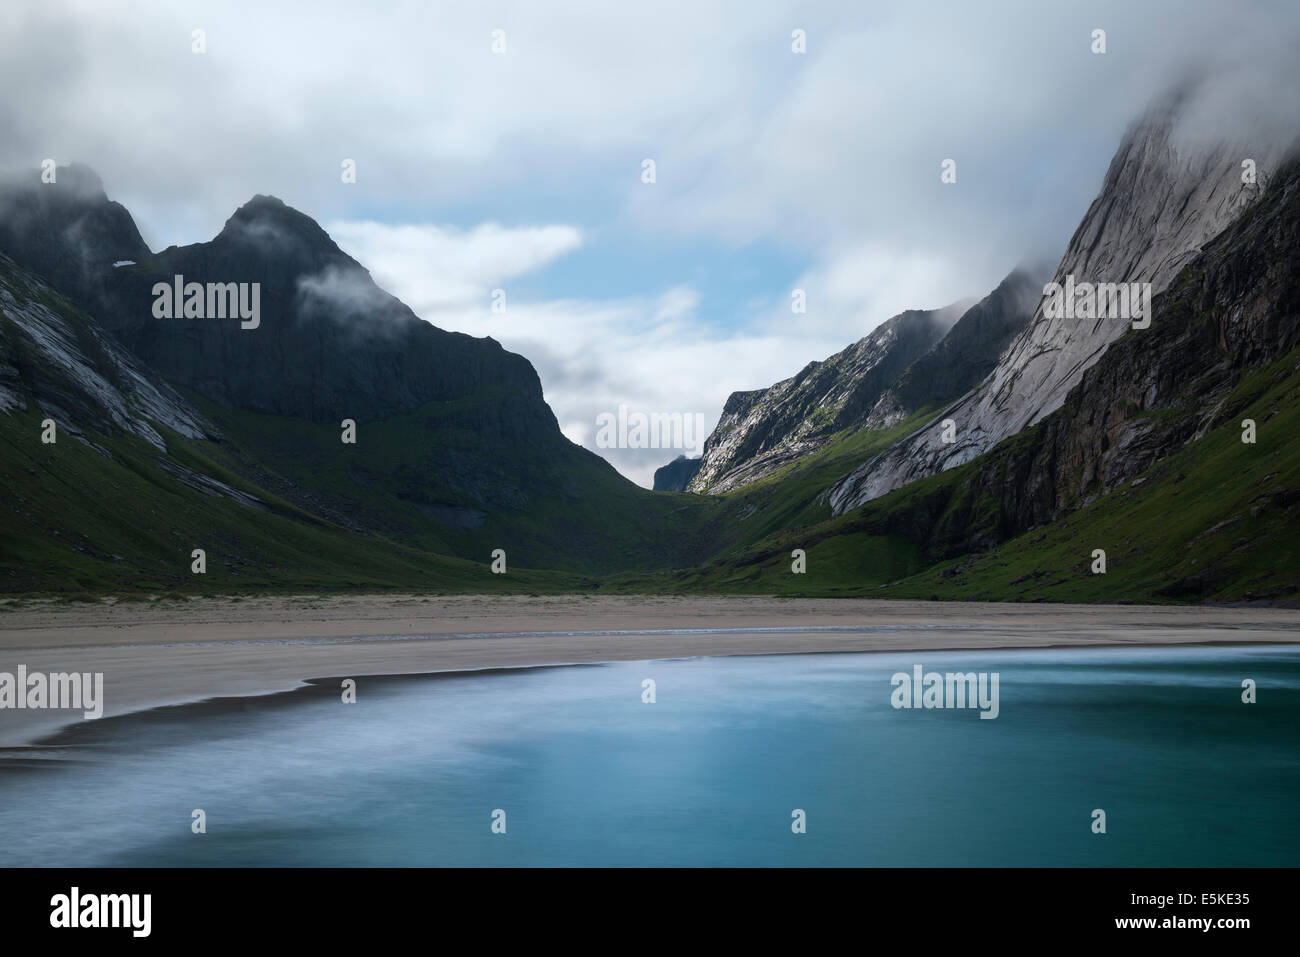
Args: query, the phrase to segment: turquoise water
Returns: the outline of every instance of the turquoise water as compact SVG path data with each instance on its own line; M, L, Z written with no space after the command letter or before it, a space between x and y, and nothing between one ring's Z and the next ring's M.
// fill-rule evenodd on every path
M1300 648L1205 648L819 655L653 661L442 676L360 679L356 705L341 704L337 681L284 695L170 709L76 725L64 761L0 760L0 865L18 865L1300 865ZM926 670L999 673L1000 716L981 721L976 710L894 710L890 675L917 665ZM1258 682L1258 704L1240 703L1243 678ZM206 811L207 834L191 834L191 810ZM1107 834L1090 832L1094 808L1107 812ZM792 810L806 811L807 833L791 833ZM644 678L656 680L657 703L642 703ZM506 811L506 834L491 833L493 810Z

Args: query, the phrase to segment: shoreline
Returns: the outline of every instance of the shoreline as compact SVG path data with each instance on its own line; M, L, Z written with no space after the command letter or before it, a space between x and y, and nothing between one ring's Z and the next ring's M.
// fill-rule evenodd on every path
M257 698L272 706L291 703L297 696L318 692L334 698L339 694L336 684L349 677L381 682L513 673L568 668L591 667L643 659L614 659L605 661L569 661L431 671L341 675L304 677L297 685L258 694L238 695L214 695L176 703L148 705L93 721L72 719L44 737L22 744L0 745L0 761L9 751L9 760L28 758L39 752L78 748L82 738L112 735L111 727L119 723L140 720L161 711L203 709L213 714L223 714L250 698ZM911 650L924 655L947 651L972 652L1041 652L1065 650L1161 649L1222 647L1254 647L1289 648L1300 642L1256 641L1181 641L1143 644L1123 643L1088 645L1054 645L905 649L869 649L858 651L804 651L695 655L645 659L649 661L686 660L718 657L763 658L785 655L854 655L897 654Z
M237 699L300 690L313 681L444 674L636 660L749 655L1144 647L1183 645L1283 645L1300 643L1300 610L1191 608L1184 606L1083 606L921 602L874 599L523 597L344 597L252 600L194 599L166 607L112 606L10 609L0 616L0 672L12 672L22 663L32 672L104 672L104 718L218 699ZM0 748L29 749L84 722L76 711L2 709L0 713Z

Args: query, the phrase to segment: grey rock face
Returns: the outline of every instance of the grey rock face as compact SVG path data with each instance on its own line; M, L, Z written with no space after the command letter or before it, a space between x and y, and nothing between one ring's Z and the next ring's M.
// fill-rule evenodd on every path
M1300 165L1293 161L1280 168L1259 202L1214 240L1155 298L1152 326L1124 334L1081 379L1061 407L1014 440L1000 444L952 480L901 492L899 502L861 509L861 530L900 535L917 543L935 561L991 549L1034 528L1045 527L1127 484L1182 482L1181 466L1161 469L1161 463L1192 446L1211 429L1227 425L1235 432L1256 396L1239 388L1245 378L1300 347ZM1300 506L1300 492L1283 476L1285 465L1259 483L1248 513L1293 529ZM1168 597L1185 598L1213 592L1221 572L1208 565L1202 573L1161 590ZM1213 470L1218 463L1203 454L1198 457Z
M699 470L689 487L690 491L719 493L745 485L820 448L830 436L842 430L862 426L884 391L919 357L940 341L971 303L963 301L938 310L910 310L888 320L864 338L823 362L812 362L797 375L765 389L733 393L726 402L721 419L705 443Z
M1277 152L1239 143L1189 149L1177 142L1178 103L1149 114L1130 129L1111 163L1100 192L1078 227L1053 279L1062 284L1070 274L1078 282L1148 282L1156 294L1214 237L1230 224L1258 197ZM1124 319L1048 318L1040 302L1031 324L1017 337L988 378L942 414L957 423L957 442L943 444L939 419L857 469L832 488L829 501L837 515L918 479L965 463L1058 409L1083 375L1131 325ZM1258 184L1243 184L1241 164L1244 157L1255 157L1262 175Z
M38 277L18 266L12 259L0 253L0 411L34 408L55 420L58 429L81 439L90 429L101 433L130 432L165 451L165 441L154 426L163 425L188 438L210 437L216 433L189 404L164 384L156 382L143 365Z
M953 401L978 384L995 368L1001 356L1016 335L1029 324L1040 299L1043 283L1050 274L1050 268L1017 268L1003 280L994 291L966 312L938 344L911 365L899 380L881 396L864 423L867 428L890 428L919 410Z

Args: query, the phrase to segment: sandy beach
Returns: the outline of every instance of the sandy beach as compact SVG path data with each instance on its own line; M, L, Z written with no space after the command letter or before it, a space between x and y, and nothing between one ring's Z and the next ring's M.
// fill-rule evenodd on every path
M159 602L104 603L0 602L0 672L103 672L105 716L217 697L256 695L293 689L311 678L438 672L553 664L720 655L1179 644L1300 642L1300 609L954 603L844 599L620 597L532 597L306 596L238 599L208 598ZM0 709L0 748L29 745L82 718L80 712Z

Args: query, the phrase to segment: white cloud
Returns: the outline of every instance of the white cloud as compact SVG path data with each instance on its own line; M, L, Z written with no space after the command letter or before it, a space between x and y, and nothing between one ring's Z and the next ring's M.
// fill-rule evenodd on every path
M431 319L449 308L462 309L476 305L487 309L491 290L504 287L508 280L533 272L582 245L581 230L567 225L509 228L490 222L469 230L433 225L396 225L367 221L337 221L327 223L325 229L342 249L369 269L377 282L425 318Z
M1260 11L1204 0L1135 3L1099 0L1086 10L1027 1L892 5L663 1L652 6L557 0L544 5L410 4L360 6L344 0L318 0L311 12L269 4L137 2L127 18L111 3L56 2L0 5L0 164L34 166L43 156L88 161L142 219L155 246L209 237L249 195L270 192L323 218L348 218L351 204L431 207L450 202L488 205L517 194L587 194L615 210L626 204L650 228L748 241L765 236L813 249L847 240L887 239L945 247L971 260L991 246L993 262L1033 252L1028 243L1063 239L1091 195L1122 127L1159 89L1190 66L1230 71L1245 63L1257 78L1253 107L1294 124L1296 8L1262 4ZM938 191L937 162L957 157L962 171L956 190ZM636 176L646 155L660 163L656 190L641 190ZM1099 21L1108 25L1109 53L1089 54L1089 34ZM792 55L788 36L794 24L808 30L808 54ZM338 164L346 157L358 162L358 183L341 185ZM189 34L198 24L207 30L208 53L192 54ZM492 54L489 33L499 27L507 33L508 53ZM1236 101L1213 115L1236 118Z
M494 336L533 361L568 435L585 435L598 411L624 401L663 411L699 409L715 417L728 390L763 387L841 348L903 308L932 307L989 290L1015 263L1057 255L1095 192L1125 124L1174 78L1191 68L1219 75L1203 110L1205 135L1217 135L1226 119L1289 138L1297 128L1296 4L1202 0L1098 0L1083 7L1028 0L892 4L666 0L648 5L562 0L539 4L462 3L370 5L321 0L311 5L140 0L129 13L97 0L57 0L0 6L0 166L33 168L45 157L88 162L136 217L153 248L211 238L234 209L256 193L271 193L322 221L382 285L440 326ZM701 319L695 276L664 277L659 295L610 294L597 301L531 302L509 295L510 284L607 235L670 247L682 238L734 252L761 242L811 266L795 281L809 292L808 315L792 318L788 300L756 304L747 327L722 337ZM658 183L648 188L637 179L643 157L657 160ZM631 455L610 456L644 481L649 466ZM508 314L489 312L490 291L507 288ZM940 184L939 162L957 159L958 183ZM1108 53L1089 53L1091 30L1107 29ZM791 54L790 30L807 30L808 53ZM191 53L190 33L206 28L208 53ZM491 53L491 30L506 30L508 53ZM357 183L340 182L340 161L357 161ZM496 222L583 222L514 228Z
M971 296L981 296L992 290L976 267L969 263L944 258L933 251L891 248L878 242L850 246L801 275L794 286L806 294L806 314L793 314L787 301L766 315L765 327L784 331L795 325L807 335L838 342L835 352L869 332L880 323L908 309L936 309ZM1003 271L1009 273L1016 263L1008 262Z

